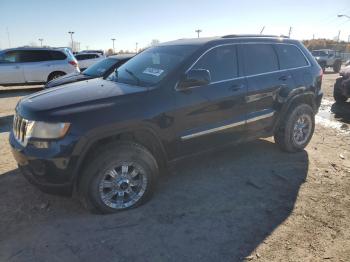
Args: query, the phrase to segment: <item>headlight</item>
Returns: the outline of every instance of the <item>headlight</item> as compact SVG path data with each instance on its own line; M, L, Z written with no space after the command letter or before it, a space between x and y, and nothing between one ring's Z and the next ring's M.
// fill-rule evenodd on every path
M36 121L28 121L27 128L26 137L29 138L50 139L55 139L63 137L67 132L70 126L70 123L51 123Z

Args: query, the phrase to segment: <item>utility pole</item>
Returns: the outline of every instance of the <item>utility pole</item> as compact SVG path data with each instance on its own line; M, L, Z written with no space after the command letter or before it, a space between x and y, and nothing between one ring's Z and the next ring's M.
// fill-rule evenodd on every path
M7 29L8 43L10 49L11 47L10 34L7 26L6 31Z
M337 40L338 44L340 42L340 38L341 30L339 30Z
M264 30L265 30L265 26L263 26L260 32L260 35L263 34Z
M113 43L113 55L115 52L115 44L114 44L116 39L114 38L111 39Z
M135 50L137 55L138 51L138 42L136 42L136 49Z
M315 38L315 34L313 34L313 41Z
M73 52L74 52L74 48L73 35L73 34L76 32L72 31L67 32L70 34L71 38L71 47Z
M40 41L41 44L41 48L43 46L42 43L44 39L42 38L37 39Z
M290 25L288 36L290 38L292 30L292 27Z
M197 33L198 39L200 37L200 33L203 31L201 29L198 29L194 31Z

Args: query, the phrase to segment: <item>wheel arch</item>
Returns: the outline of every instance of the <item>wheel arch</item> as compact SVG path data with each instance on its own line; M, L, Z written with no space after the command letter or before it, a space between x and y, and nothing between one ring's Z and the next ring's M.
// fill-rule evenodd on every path
M51 77L55 74L59 73L64 75L68 74L67 73L61 70L54 70L56 71L52 71L47 77L47 82L49 82Z
M274 130L276 130L286 114L287 114L290 109L291 108L297 106L295 105L303 104L307 104L311 106L315 114L317 111L316 96L314 92L310 91L305 91L305 89L304 88L300 88L292 91L288 96L285 101L280 110L280 114L279 114L274 126Z
M146 128L132 129L125 129L118 132L112 133L108 133L95 136L92 138L85 138L83 142L85 145L77 147L75 154L79 156L76 169L75 168L74 174L73 181L76 186L82 174L80 173L88 161L103 147L111 142L118 141L128 142L128 141L139 144L149 150L155 158L160 169L161 170L165 168L168 160L166 152L163 145L161 141L154 130L144 127Z

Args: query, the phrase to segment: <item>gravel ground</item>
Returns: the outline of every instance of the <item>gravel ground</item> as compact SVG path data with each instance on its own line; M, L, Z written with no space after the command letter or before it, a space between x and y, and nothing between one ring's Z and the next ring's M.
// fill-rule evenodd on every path
M19 174L9 149L7 140L15 105L20 98L34 90L12 90L0 95L0 261L97 261L103 259L115 261L324 261L350 261L350 136L348 124L350 120L350 102L342 107L334 105L331 88L337 75L329 73L324 76L323 88L325 99L317 119L317 125L313 139L305 151L295 154L281 153L271 139L260 140L214 153L198 156L178 163L162 176L153 199L142 207L113 215L101 216L91 214L84 210L76 199L63 198L42 193L32 186Z

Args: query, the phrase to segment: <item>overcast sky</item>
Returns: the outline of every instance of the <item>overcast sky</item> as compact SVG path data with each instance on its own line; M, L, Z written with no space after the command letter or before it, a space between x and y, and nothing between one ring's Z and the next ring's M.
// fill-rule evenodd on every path
M335 0L331 1L311 0L305 1L297 0L291 1L253 0L239 1L217 0L178 0L174 1L154 0L143 1L139 0L128 1L108 0L103 1L83 0L0 0L0 48L4 49L9 47L7 28L9 32L11 47L27 45L32 42L39 44L38 38L44 38L44 44L52 46L67 46L70 40L69 30L75 31L74 39L81 43L81 49L107 49L112 47L111 38L116 38L115 46L116 50L125 49L134 50L136 41L142 47L146 46L155 38L162 42L182 38L196 37L195 28L203 29L201 36L215 36L236 33L258 33L264 25L266 34L288 34L289 26L292 26L292 37L298 39L321 38L335 38L341 29L340 38L347 41L350 34L350 19L338 18L337 14L342 13L350 15L350 0Z

